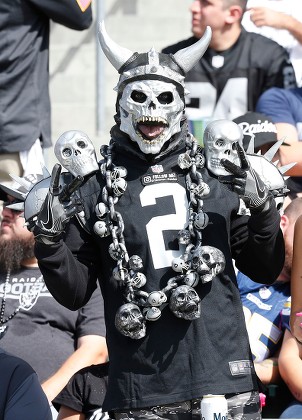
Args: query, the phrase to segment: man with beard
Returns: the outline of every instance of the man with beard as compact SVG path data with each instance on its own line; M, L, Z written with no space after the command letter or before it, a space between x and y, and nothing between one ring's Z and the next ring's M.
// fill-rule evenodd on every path
M32 233L28 231L24 225L25 221L22 215L22 201L19 210L13 210L6 206L14 202L15 206L19 200L6 194L2 187L0 192L4 203L1 225L0 236L0 338L1 348L27 361L37 373L50 403L67 383L74 373L80 369L92 364L105 362L107 358L107 352L101 295L99 289L95 291L90 301L82 308L75 312L68 310L55 301L46 286L34 255L34 238Z
M285 245L285 259L283 268L275 283L269 286L265 284L256 283L240 272L238 272L237 277L238 285L243 305L247 328L256 371L259 378L264 385L271 385L273 384L277 398L271 400L269 391L265 411L271 410L264 415L272 414L275 418L281 413L282 409L288 401L287 399L289 395L281 380L278 365L278 357L286 325L287 319L285 316L290 310L290 285L293 250L293 242L295 222L302 213L302 198L296 198L284 209L284 213L281 217L280 226L283 233Z

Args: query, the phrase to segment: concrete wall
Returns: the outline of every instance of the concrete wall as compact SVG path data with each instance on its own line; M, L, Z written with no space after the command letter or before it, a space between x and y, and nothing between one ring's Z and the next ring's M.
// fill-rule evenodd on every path
M191 20L189 9L192 0L93 0L94 21L92 27L87 31L79 32L68 29L56 24L52 24L51 35L50 58L50 86L52 109L52 138L54 143L65 130L78 129L86 132L93 142L98 153L100 144L109 142L109 130L114 123L113 116L115 112L115 93L113 89L118 79L118 75L116 71L104 56L97 41L97 31L98 19L104 18L107 31L113 40L119 44L131 50L141 52L148 51L152 46L159 51L165 46L190 36ZM52 149L48 149L46 155L47 167L51 169L55 160Z

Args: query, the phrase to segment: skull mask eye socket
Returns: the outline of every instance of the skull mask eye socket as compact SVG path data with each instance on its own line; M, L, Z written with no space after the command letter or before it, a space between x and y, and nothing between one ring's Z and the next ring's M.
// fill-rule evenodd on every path
M86 147L86 143L82 140L80 140L77 142L77 146L82 149L84 149Z
M222 139L220 138L215 141L215 145L219 148L223 147L225 143L226 142Z
M70 148L64 148L62 152L62 155L66 158L70 157L72 154L72 152Z
M131 94L131 99L136 102L139 103L144 103L146 101L147 97L148 96L144 93L137 90L134 90Z
M210 262L211 257L209 253L204 253L202 256L202 257L205 263L206 261L206 263Z
M184 293L179 293L176 299L178 303L179 302L180 303L184 301L185 299L186 294Z
M172 92L167 91L162 93L157 97L159 103L164 104L169 104L173 102L174 98Z

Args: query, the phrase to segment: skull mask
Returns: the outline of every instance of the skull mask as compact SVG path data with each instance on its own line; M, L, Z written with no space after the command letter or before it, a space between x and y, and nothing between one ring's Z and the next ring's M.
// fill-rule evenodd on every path
M115 321L115 325L119 332L120 332L124 335L133 339L139 339L144 337L146 333L146 329L145 322L144 318L138 306L132 303L128 303L121 306L118 310L116 314Z
M99 39L103 52L120 75L116 89L118 93L117 106L118 115L116 120L121 122L120 129L129 135L132 141L136 142L143 153L148 154L156 154L160 152L162 147L176 133L180 131L180 122L184 109L185 85L184 81L186 73L193 68L203 55L211 39L211 28L207 27L202 38L192 45L180 50L173 55L158 53L152 47L148 53L135 53L116 44L108 35L102 22L99 28Z
M242 146L242 139L243 135L239 126L234 122L226 120L217 120L208 124L206 127L203 140L204 144L207 168L216 175L221 176L226 176L231 174L220 164L221 159L227 159L236 165L240 165L240 163L235 144L238 143Z
M223 271L225 267L225 259L223 253L218 249L214 247L210 246L200 246L202 247L197 247L193 254L192 263L192 268L197 271L202 282L205 283L211 281L217 275Z
M125 88L119 103L120 107L121 123L120 129L129 135L130 139L136 142L143 153L148 154L155 154L159 153L163 146L173 135L181 130L180 123L183 114L184 104L174 84L155 80L150 80L129 83Z
M94 172L99 169L93 144L86 134L80 131L71 130L64 133L60 136L55 145L54 151L57 158L64 168L76 177L77 175L85 176Z
M170 302L169 306L174 315L180 318L187 320L192 320L196 319L200 317L200 299L196 291L191 287L186 285L182 285L173 290L170 298Z

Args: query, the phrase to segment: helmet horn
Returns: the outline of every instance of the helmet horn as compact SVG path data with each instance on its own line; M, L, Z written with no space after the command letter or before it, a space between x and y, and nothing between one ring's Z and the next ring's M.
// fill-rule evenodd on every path
M105 28L103 20L99 25L98 37L102 49L104 53L110 62L116 70L119 70L121 67L133 54L131 50L121 47L110 38Z
M186 73L194 67L194 66L200 59L204 54L210 42L212 34L212 29L208 26L207 27L204 34L201 39L196 42L192 45L188 47L182 49L175 53L174 56L176 62L184 71Z

